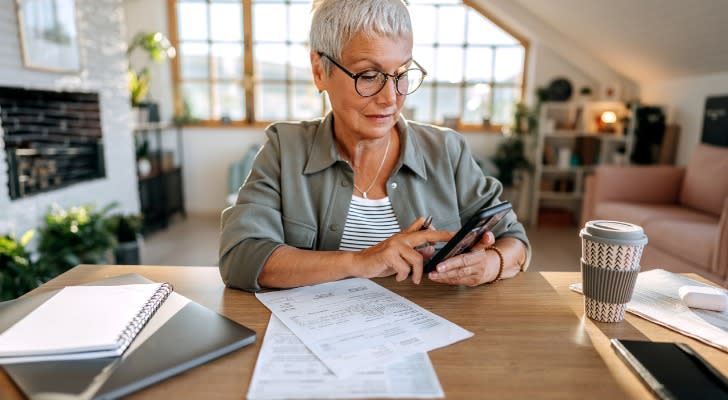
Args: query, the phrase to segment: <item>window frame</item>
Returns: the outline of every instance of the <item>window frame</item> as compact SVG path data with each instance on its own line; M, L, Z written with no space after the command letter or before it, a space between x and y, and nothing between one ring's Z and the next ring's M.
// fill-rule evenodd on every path
M252 17L252 0L238 0L242 6L243 42L243 73L242 82L245 102L244 119L225 122L219 120L207 119L185 125L189 126L218 128L222 127L241 128L264 128L274 121L257 120L255 116L255 98L254 75ZM474 0L461 0L463 6L469 7L483 16L515 39L524 49L523 71L520 84L521 91L519 101L523 101L525 89L527 84L527 73L529 62L529 41L512 29ZM171 73L173 85L173 100L175 113L180 114L183 109L181 86L182 82L181 73L180 57L176 57L171 60ZM167 16L169 31L169 37L172 45L178 48L180 44L178 30L177 0L167 0ZM468 124L460 123L457 128L459 132L482 132L487 129L481 124ZM493 124L487 131L501 133L503 125ZM467 82L462 80L458 85L464 89ZM209 100L214 102L215 98L210 91ZM207 81L212 83L214 77L210 76ZM321 108L326 112L327 108L325 106ZM215 106L211 104L211 110ZM322 103L326 100L322 98Z

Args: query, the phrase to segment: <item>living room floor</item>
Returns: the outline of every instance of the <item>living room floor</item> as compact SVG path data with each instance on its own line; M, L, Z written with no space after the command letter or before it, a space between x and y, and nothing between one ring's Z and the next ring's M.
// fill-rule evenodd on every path
M149 265L212 266L217 266L218 254L219 226L219 215L190 215L186 218L175 217L167 229L146 235L142 256L142 263ZM579 227L549 227L527 228L527 233L532 245L533 253L530 271L579 271L580 248Z

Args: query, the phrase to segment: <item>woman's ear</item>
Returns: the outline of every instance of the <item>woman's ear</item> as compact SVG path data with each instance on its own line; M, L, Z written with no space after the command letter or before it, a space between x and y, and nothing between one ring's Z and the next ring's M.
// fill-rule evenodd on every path
M321 65L320 56L317 52L311 51L310 54L311 67L313 76L314 83L320 93L325 90L324 77L325 79L325 69Z

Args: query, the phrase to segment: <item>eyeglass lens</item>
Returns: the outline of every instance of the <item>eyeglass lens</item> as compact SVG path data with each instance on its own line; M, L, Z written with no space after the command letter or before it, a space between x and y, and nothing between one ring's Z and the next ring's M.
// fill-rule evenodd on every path
M393 78L379 71L374 71L366 72L359 76L356 82L356 90L363 96L371 96L379 92L385 85L388 78L395 79L397 92L402 95L407 95L412 93L418 89L423 80L424 76L423 72L419 69L410 69Z

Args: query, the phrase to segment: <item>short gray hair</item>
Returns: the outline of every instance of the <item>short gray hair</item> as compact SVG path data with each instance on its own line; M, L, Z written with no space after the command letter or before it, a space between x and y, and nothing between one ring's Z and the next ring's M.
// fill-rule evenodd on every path
M313 0L310 35L309 39L311 52L322 52L338 60L341 56L344 48L352 38L358 34L362 34L368 37L379 35L395 38L412 36L412 28L409 12L403 0ZM325 69L327 75L331 73L332 64L322 56L320 61Z

